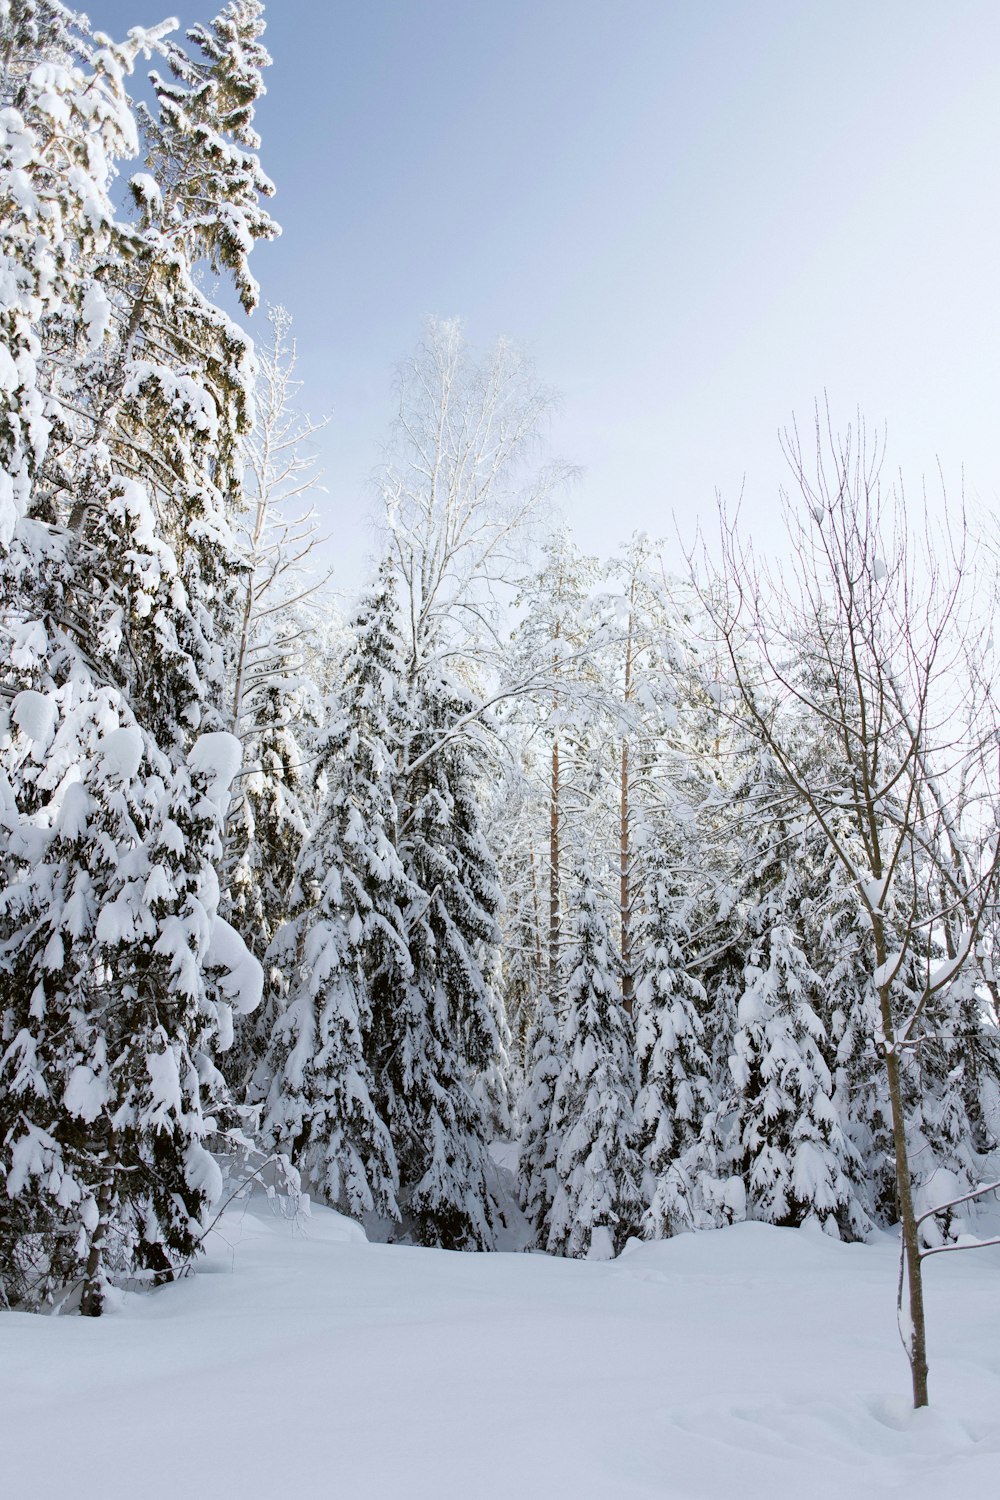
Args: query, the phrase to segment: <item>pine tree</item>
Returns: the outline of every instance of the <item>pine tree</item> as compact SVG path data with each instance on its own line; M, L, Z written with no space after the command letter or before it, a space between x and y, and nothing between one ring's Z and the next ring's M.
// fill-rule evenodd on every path
M134 701L142 702L161 745L174 733L181 743L194 730L226 726L227 656L238 636L239 582L245 569L232 527L242 508L240 439L252 418L253 354L248 336L200 291L195 275L202 264L232 276L245 311L253 311L258 295L246 261L255 242L279 232L258 201L274 192L254 153L260 142L252 127L254 103L263 91L260 69L270 61L259 40L264 25L258 0L232 0L209 26L188 32L204 59L194 62L173 42L166 47L174 82L152 75L158 115L144 114L149 172L137 173L130 185L140 220L118 260L108 265L105 279L116 310L117 342L94 397L114 463L159 493L164 539L179 564L169 606L146 617L165 670L150 680L140 676L128 684Z
M260 0L230 0L208 26L196 25L186 33L203 57L193 61L176 43L165 48L173 77L171 81L156 73L151 75L160 117L147 117L151 167L159 194L169 213L151 213L158 230L187 260L205 259L214 272L230 274L245 312L256 308L260 292L248 266L249 253L256 240L272 238L279 232L259 201L275 191L259 164L260 139L253 126L255 106L263 92L262 71L272 62L261 41L264 30L264 7ZM147 210L152 206L141 182L134 191Z

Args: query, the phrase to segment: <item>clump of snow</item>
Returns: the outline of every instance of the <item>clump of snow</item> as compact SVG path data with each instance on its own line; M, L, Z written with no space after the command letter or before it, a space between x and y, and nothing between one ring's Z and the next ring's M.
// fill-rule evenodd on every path
M89 287L85 296L82 311L83 320L86 327L88 347L92 350L99 348L103 342L111 323L112 312L110 303L99 283L93 282Z
M162 1052L154 1052L147 1055L146 1063L151 1085L151 1095L154 1111L162 1113L182 1114L182 1104L177 1059L173 1049L167 1045Z
M107 770L126 781L135 777L141 763L143 751L143 740L141 731L135 726L126 726L110 730L103 735L101 741L101 750Z
M148 173L140 172L133 175L130 179L130 187L136 200L148 208L151 213L157 213L162 207L162 194L159 186L155 179Z
M876 967L873 974L873 982L877 990L889 982L894 978L902 963L903 957L902 952L894 952L889 955L884 963Z
M263 991L263 971L261 965L250 952L240 934L221 917L215 917L206 957L206 967L220 972L217 977L218 987L237 1014L249 1014L260 1004Z
M11 710L13 720L23 735L40 751L44 752L50 743L54 732L57 713L56 704L51 696L32 690L24 690L14 697Z
M187 757L188 764L192 771L205 775L209 783L209 795L215 800L221 802L228 794L231 785L240 768L242 761L242 745L237 737L227 732L219 731L203 734L196 740Z
M68 1080L64 1096L64 1107L71 1114L86 1122L91 1122L99 1116L107 1103L108 1091L106 1078L96 1074L87 1064L79 1064L73 1071Z

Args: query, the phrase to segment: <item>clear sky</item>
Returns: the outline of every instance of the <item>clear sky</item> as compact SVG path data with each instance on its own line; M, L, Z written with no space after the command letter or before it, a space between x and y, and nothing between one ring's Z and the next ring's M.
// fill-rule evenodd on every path
M283 238L254 255L265 297L292 312L309 409L334 413L323 441L327 513L340 553L339 581L350 588L366 549L367 480L392 413L392 367L417 341L425 314L461 315L475 344L507 333L532 350L541 376L563 394L552 450L585 469L565 508L584 546L606 554L635 527L662 534L712 514L716 487L731 500L745 483L745 517L763 534L784 472L776 435L793 411L805 417L826 390L836 420L847 421L859 405L871 423L888 425L890 458L916 490L940 459L950 488L995 508L1000 494L1000 298L1000 2L992 0L412 0L271 0L267 44L274 58L258 120ZM171 12L146 0L91 0L92 22L116 33ZM182 23L212 15L183 2Z

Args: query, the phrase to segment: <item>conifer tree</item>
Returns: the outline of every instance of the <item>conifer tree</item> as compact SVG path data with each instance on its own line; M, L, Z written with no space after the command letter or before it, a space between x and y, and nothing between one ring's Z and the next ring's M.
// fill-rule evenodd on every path
M153 169L136 183L145 218L138 227L117 221L110 196L115 160L134 151L137 137L122 82L140 53L161 46L166 27L133 31L126 46L92 45L84 26L53 5L44 11L67 24L45 28L43 66L5 50L24 113L15 121L8 164L22 175L2 251L22 292L8 327L25 379L3 425L7 547L0 561L0 615L11 715L0 728L0 749L11 787L12 845L0 907L4 1033L0 1158L11 1202L35 1201L48 1226L14 1225L4 1251L13 1265L33 1264L14 1294L34 1301L80 1273L84 1311L99 1313L108 1271L164 1273L191 1253L219 1176L205 1148L223 1086L210 1054L231 1041L230 1011L257 1003L260 972L217 909L221 822L238 759L232 737L200 733L220 724L231 554L226 533L233 438L247 414L248 341L195 287L192 273L206 243L169 195L203 147L219 154L210 128L159 138ZM228 7L253 29L260 7ZM213 203L209 171L201 173L204 203ZM226 73L221 54L206 72Z
M636 1108L636 1138L643 1162L645 1217L643 1227L646 1237L659 1238L700 1225L698 1198L702 1171L703 1127L715 1101L711 1062L703 1044L707 998L702 984L688 968L686 924L690 902L683 900L666 859L648 877L643 890L644 908L636 933L635 1033L639 1086Z
M796 868L802 831L801 824L784 817L768 755L753 751L747 764L745 785L736 794L745 798L747 842L744 846L749 938L731 1065L739 1094L733 1158L745 1181L749 1216L780 1224L818 1223L831 1234L859 1237L871 1227L853 1186L860 1168L833 1102L833 1080L828 1063L829 1041L821 1020L823 981L809 963L803 947L802 894Z
M583 866L579 872L574 936L566 988L566 1012L563 1030L564 1064L556 1086L552 1120L559 1146L556 1162L557 1189L551 1212L548 1247L551 1252L595 1259L612 1258L637 1229L641 1215L640 1164L634 1145L636 1083L630 1019L623 1009L619 984L620 961L614 951L590 872Z
M271 960L284 975L289 997L275 1024L264 1062L252 1087L265 1096L264 1136L290 1153L305 1180L329 1202L355 1216L371 1213L398 1220L399 1171L391 1131L393 1119L380 1113L386 1085L371 1072L379 1063L383 1032L392 1018L377 1011L412 981L404 917L413 897L395 845L397 814L394 784L394 747L403 680L392 578L384 569L375 588L364 598L353 626L351 645L342 667L343 681L322 746L318 771L327 788L316 825L300 852L292 915L273 943Z
M511 765L506 766L487 805L487 814L497 847L498 872L504 898L500 921L502 937L500 982L504 1012L511 1034L510 1054L512 1098L516 1098L528 1072L528 1039L546 982L542 924L544 858L542 852L540 795L527 769L512 761Z
M187 766L175 769L140 730L112 688L74 696L72 683L61 695L58 721L41 693L22 693L13 700L14 752L36 757L51 830L41 845L26 849L22 870L0 896L0 1002L6 1046L0 1059L2 1155L7 1195L25 1210L15 1239L5 1247L17 1300L43 1301L68 1282L83 1279L82 1311L100 1313L109 1268L163 1274L194 1252L203 1213L216 1194L220 1175L205 1146L215 1126L208 1107L218 1093L211 1051L231 1039L231 1008L251 1008L259 999L259 973L236 934L218 919L218 886L214 873L229 785L238 765L238 747L231 736L201 736Z
M866 953L868 939L855 893L844 879L842 867L812 829L805 829L799 842L797 864L802 886L800 908L803 947L810 966L821 978L817 1010L828 1040L824 1052L831 1072L833 1110L850 1144L852 1189L862 1212L857 1216L860 1229L865 1218L878 1225L892 1225L896 1216L891 1115L884 1068L874 1039L878 1036L878 1000L871 982L871 966ZM851 842L851 829L844 825L837 831L848 847Z
M551 1226L551 1214L558 1187L556 1164L560 1142L553 1116L557 1088L563 1069L562 1035L546 993L543 989L539 997L534 1019L525 1044L525 1078L519 1105L520 1126L519 1133L518 1186L520 1204L531 1231L533 1244L543 1249L548 1243Z
M137 174L130 183L140 220L121 258L107 268L106 278L116 311L117 343L97 398L114 463L157 490L165 520L163 539L179 562L169 611L152 612L153 629L166 612L171 627L156 642L171 676L129 684L136 701L147 695L159 742L165 744L172 729L182 741L193 729L231 724L226 708L227 657L238 635L238 583L245 569L232 528L242 506L240 437L251 421L254 366L250 341L238 326L204 295L195 278L200 265L231 276L245 311L255 308L258 293L247 263L254 243L279 232L259 201L274 192L255 155L259 140L252 126L255 101L264 90L260 71L270 60L260 43L264 17L258 0L231 0L208 27L194 27L188 35L203 57L194 61L174 42L166 48L174 81L152 74L158 113L144 116L149 171Z
M413 894L405 916L412 970L402 1005L383 998L381 1025L390 1027L393 1045L382 1044L388 1061L381 1078L387 1120L400 1162L401 1206L419 1242L456 1247L492 1248L499 1219L493 1171L487 1148L491 1133L509 1130L506 1084L507 1031L494 987L499 931L497 923L500 895L495 859L484 835L470 741L452 731L474 707L459 684L431 668L409 685L407 767L400 798L405 811L398 848Z

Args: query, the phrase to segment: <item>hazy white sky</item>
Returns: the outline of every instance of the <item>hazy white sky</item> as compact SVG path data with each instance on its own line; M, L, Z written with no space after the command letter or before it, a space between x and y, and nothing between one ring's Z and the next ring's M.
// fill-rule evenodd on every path
M1000 216L1000 2L992 0L450 0L271 0L267 44L275 59L259 116L263 164L279 186L274 208L285 235L255 255L264 295L292 312L310 410L334 412L323 443L328 515L341 555L339 581L350 588L366 549L366 483L391 414L392 366L417 340L425 314L460 315L476 344L508 333L533 351L541 375L564 395L552 449L586 471L565 507L584 546L606 554L634 528L670 533L674 511L686 529L713 510L716 487L732 499L745 481L745 516L764 534L784 472L776 432L827 391L835 418L847 422L859 405L871 424L888 424L890 457L916 488L941 462L950 488L994 506L1000 493L1000 302L997 295ZM92 0L91 19L113 32L160 18L144 0ZM181 21L211 17L186 3Z

